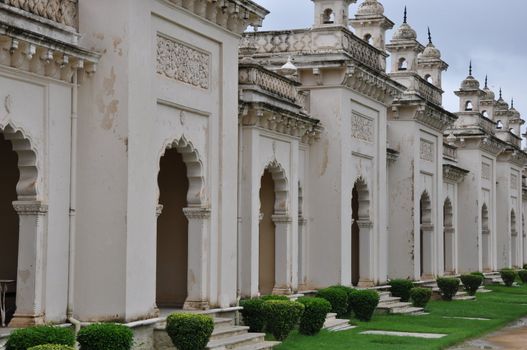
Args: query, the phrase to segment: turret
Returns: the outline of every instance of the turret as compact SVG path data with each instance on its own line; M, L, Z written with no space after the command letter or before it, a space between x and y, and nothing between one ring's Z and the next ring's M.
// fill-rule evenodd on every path
M499 97L496 103L495 108L494 115L495 115L494 119L496 122L497 128L507 131L510 127L509 126L510 113L509 112L509 105L505 101L502 94L502 90L500 87L499 93Z
M522 120L520 113L514 108L514 101L512 98L511 102L511 106L509 110L509 116L510 114L509 123L509 127L513 133L517 136L521 137L521 126L526 122Z
M393 28L394 24L391 20L384 16L384 8L382 4L376 0L365 0L359 7L355 16L355 19L350 20L350 24L355 30L355 34L362 39L370 43L371 45L380 50L385 51L386 47L385 41L386 31Z
M459 105L459 112L474 112L479 113L480 101L481 98L484 97L484 92L480 89L480 85L479 81L472 76L472 61L469 67L469 74L466 79L462 81L460 89L454 93L459 97L460 104Z
M488 76L486 76L485 79L485 85L483 90L485 94L480 101L480 110L482 115L489 119L494 120L495 108L496 103L495 98L495 93L489 88L488 83Z
M448 65L441 59L441 52L433 44L430 30L428 27L428 44L422 53L418 55L418 74L430 83L434 85L439 88L442 88L442 73L448 69Z
M423 49L422 45L417 40L417 36L416 32L407 22L407 10L405 6L403 24L397 29L388 45L386 45L386 49L391 53L392 59L392 67L391 72L394 73L400 71L410 71L417 72L417 56Z
M314 27L335 26L335 25L347 27L349 20L349 7L352 3L356 3L357 0L311 0L314 2L315 6Z

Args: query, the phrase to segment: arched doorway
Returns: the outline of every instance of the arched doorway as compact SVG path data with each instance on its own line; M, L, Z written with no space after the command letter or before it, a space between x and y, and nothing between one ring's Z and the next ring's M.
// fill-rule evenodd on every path
M431 202L430 196L426 190L421 196L420 203L420 274L422 279L428 279L433 277L432 263L433 259L433 232Z
M275 234L275 224L273 221L274 208L276 199L275 196L275 186L272 174L267 168L261 179L261 184L259 193L260 203L259 243L259 284L258 288L261 295L267 295L272 293L275 286L275 263L276 259L275 255L276 251Z
M17 154L13 149L12 143L6 139L4 133L0 131L0 242L2 248L0 256L0 280L17 280L19 243L19 218L13 206L13 202L17 200L17 186L20 176L18 165L18 158ZM16 284L8 284L8 290L6 294L6 325L10 322L16 307Z
M516 227L516 215L514 210L511 210L510 218L511 232L511 266L514 267L519 267L518 258L518 233Z
M490 258L491 253L490 248L491 250L491 235L489 227L489 217L487 205L483 204L481 211L482 236L482 265L483 271L488 272L492 270L491 261L491 256Z
M156 284L156 300L158 307L169 307L182 308L188 295L187 277L188 267L188 221L184 213L184 209L187 205L187 194L189 186L187 175L187 169L182 156L175 148L170 148L160 159L160 170L158 176L160 212L157 223L157 261Z
M352 285L357 286L366 287L373 284L370 268L370 239L371 221L369 211L370 208L369 193L366 181L361 176L354 184L352 191L352 202L351 200L352 216L351 245L351 277Z
M455 247L455 230L453 224L453 211L452 204L449 198L447 198L444 203L443 212L443 220L444 228L443 232L444 246L444 272L451 275L455 274L455 265L454 261Z

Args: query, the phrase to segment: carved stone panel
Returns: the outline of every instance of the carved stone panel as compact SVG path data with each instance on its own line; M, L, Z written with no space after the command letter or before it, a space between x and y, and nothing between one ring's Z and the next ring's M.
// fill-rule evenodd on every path
M158 35L157 40L157 73L169 78L201 88L208 89L210 84L210 63L211 59L210 54L200 51L181 42Z
M374 141L374 132L375 128L374 124L374 120L366 117L353 111L351 121L351 131L352 137L366 142L373 143Z
M491 176L491 168L490 164L486 163L482 163L481 175L483 179L490 180Z
M421 140L420 143L420 159L431 162L435 161L434 160L434 147L433 143L430 142L425 140Z
M511 178L510 179L511 183L510 185L511 189L516 190L518 189L518 178L516 174L511 174Z

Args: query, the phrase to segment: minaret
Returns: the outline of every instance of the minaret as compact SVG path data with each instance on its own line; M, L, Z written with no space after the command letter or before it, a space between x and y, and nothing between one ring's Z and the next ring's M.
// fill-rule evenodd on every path
M350 20L350 24L355 30L355 34L362 39L368 42L373 46L380 50L385 51L385 43L386 31L393 28L394 24L391 20L384 16L384 8L382 4L376 0L365 0L359 7L355 16L355 19Z
M417 35L415 31L407 22L407 10L405 6L404 13L404 18L403 23L394 34L391 41L386 47L387 51L391 53L392 59L392 66L391 73L406 71L410 71L417 72L417 56L423 49L422 45L417 40Z
M495 115L494 120L496 121L497 125L500 124L500 128L503 130L508 131L510 127L509 124L509 120L511 116L510 114L509 107L508 103L503 99L503 95L502 90L500 87L499 93L499 97L496 103L495 111L494 113Z
M312 0L315 6L314 23L314 28L329 26L341 26L348 27L349 17L349 7L352 3L356 3L357 0Z
M489 88L488 83L488 76L486 76L485 79L485 85L483 90L485 93L480 102L480 110L483 116L492 120L494 120L495 108L496 104L495 97L495 93Z
M459 110L461 113L466 112L475 112L479 113L480 101L481 98L484 97L484 92L480 89L480 85L479 81L472 76L472 62L470 62L469 69L469 74L467 78L462 81L461 85L460 90L454 93L459 97L460 101Z
M448 69L448 65L441 59L441 52L433 44L431 35L430 28L428 28L428 44L422 53L418 55L418 74L430 83L441 89L442 87L442 73Z
M509 121L509 128L512 129L513 133L517 136L521 137L521 127L525 122L521 117L520 113L514 108L514 99L512 99L509 111L510 118Z

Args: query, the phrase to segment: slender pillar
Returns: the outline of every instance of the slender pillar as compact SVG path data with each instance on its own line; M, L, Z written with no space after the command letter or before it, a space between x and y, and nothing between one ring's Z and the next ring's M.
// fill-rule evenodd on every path
M292 259L292 235L291 230L292 218L287 215L279 214L281 215L273 215L272 219L275 224L275 286L273 290L273 294L282 295L287 295L292 293L292 268L293 264Z
M39 201L14 201L13 206L19 216L19 245L16 302L17 306L16 312L9 326L14 328L25 327L44 323L44 315L43 302L45 254L45 249L48 206Z
M445 227L444 230L444 260L445 265L444 268L446 274L454 275L455 273L454 259L455 243L455 231L453 227Z
M423 255L422 259L423 265L422 267L423 273L421 277L423 280L432 279L434 278L433 265L432 267L433 255L433 242L434 226L429 224L422 224L421 228L423 232L422 243L423 249L422 253Z
M359 238L360 253L359 274L359 280L358 287L364 288L367 287L373 287L375 284L372 277L372 270L374 263L372 260L374 255L372 250L373 246L373 236L371 233L373 225L372 221L366 220L358 220L357 223L360 229Z
M306 238L307 230L307 224L308 220L299 215L298 224L298 282L299 286L298 287L300 291L305 286L307 275L306 271L307 237Z
M209 308L208 284L210 253L210 210L206 208L185 208L183 211L188 220L188 279L187 281L188 295L183 308L189 310L204 310Z

